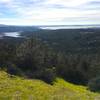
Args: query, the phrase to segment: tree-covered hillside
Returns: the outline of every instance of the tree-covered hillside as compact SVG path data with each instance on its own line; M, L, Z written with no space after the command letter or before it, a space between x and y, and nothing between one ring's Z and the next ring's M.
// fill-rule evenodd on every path
M89 55L85 54L86 55L80 54L68 54L61 52L57 52L46 43L45 43L41 40L32 37L24 40L19 40L19 42L14 38L10 38L5 40L1 40L0 45L0 65L2 70L6 70L6 72L10 74L33 79L40 79L50 84L58 77L60 77L66 80L75 84L80 84L84 85L89 86L89 89L93 91L100 91L100 86L98 82L99 82L100 76L100 62L99 64L100 59L100 55L93 54Z
M66 29L50 30L40 30L33 32L22 32L21 35L24 36L29 37L33 36L40 39L46 43L47 43L54 48L55 48L56 51L62 51L68 54L69 53L73 53L77 54L75 53L90 54L99 53L100 47L100 29L98 28L91 28L89 29Z

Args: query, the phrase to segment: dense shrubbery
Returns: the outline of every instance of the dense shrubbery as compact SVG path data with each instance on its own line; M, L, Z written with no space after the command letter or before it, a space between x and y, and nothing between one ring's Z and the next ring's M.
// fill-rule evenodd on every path
M22 70L23 70L26 75L27 76L31 78L39 78L44 80L45 81L50 83L51 82L55 79L56 75L55 70L54 72L55 67L54 62L55 53L45 44L44 44L39 41L35 39L29 39L23 43L17 48L16 53L16 65Z
M89 82L89 86L91 90L92 90L96 89L97 91L96 86L95 88L96 84L98 88L99 84L98 85L94 82L96 82L95 80L91 81L90 82L89 80L96 76L98 76L100 72L99 61L99 55L91 55L71 54L65 54L60 52L56 52L52 49L45 43L43 43L39 40L32 38L26 40L19 45L13 44L5 43L5 45L1 43L0 50L0 66L5 69L6 69L8 73L18 75L24 76L30 78L36 78L41 79L49 83L53 83L51 82L54 81L56 77L61 77L68 81L78 84L85 84L85 85Z

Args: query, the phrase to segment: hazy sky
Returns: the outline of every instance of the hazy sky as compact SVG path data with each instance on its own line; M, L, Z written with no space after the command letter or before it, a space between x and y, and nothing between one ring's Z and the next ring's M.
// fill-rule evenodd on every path
M100 0L0 0L0 24L4 24L25 25L61 25L78 24L100 24Z

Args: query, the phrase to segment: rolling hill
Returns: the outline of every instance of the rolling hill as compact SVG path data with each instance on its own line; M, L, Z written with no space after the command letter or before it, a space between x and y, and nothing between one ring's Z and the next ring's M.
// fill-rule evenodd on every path
M86 89L88 88L83 86L77 85L75 85L67 82L62 79L58 78L56 80L53 84L53 85L48 84L42 81L34 79L29 79L21 78L16 76L12 76L3 71L0 71L0 100L100 100L100 95L97 93L90 92L90 91Z

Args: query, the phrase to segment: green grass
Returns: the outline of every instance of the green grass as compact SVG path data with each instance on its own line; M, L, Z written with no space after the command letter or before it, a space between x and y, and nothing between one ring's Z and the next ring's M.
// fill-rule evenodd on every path
M98 93L94 93L89 91L86 87L72 84L67 82L62 79L58 78L54 84L55 85L51 85L47 84L44 82L40 80L36 80L35 78L35 80L25 79L19 77L11 76L5 72L4 71L0 71L0 100L100 100L100 94Z

